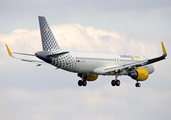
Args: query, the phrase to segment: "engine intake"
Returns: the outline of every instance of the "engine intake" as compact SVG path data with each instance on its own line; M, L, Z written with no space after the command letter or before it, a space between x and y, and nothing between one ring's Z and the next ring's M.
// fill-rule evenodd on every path
M138 81L144 81L148 78L149 74L147 70L143 69L134 69L136 70L131 70L128 75L133 79L137 80Z

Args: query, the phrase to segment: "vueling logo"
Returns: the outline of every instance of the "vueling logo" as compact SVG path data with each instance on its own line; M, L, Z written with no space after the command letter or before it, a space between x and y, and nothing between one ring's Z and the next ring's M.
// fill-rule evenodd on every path
M122 58L132 58L132 60L135 59L141 59L141 57L136 55L131 56L133 55L127 55L123 54L125 55L118 55Z
M123 54L125 55L120 55L121 58L132 58L133 61L133 57L131 55L127 55Z
M139 56L131 56L135 59L141 59L141 57Z

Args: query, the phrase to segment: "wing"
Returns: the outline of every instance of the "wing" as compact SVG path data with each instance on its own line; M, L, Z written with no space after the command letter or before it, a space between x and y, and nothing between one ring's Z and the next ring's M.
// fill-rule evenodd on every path
M13 56L8 46L6 45L8 44L5 44L9 55L10 57L21 60L22 61L33 63L37 64L37 66L45 65L49 65L49 64L43 61L31 60L21 58L17 58ZM30 56L34 56L36 55L22 53L13 53L16 54L25 55Z
M119 66L106 68L104 70L105 73L113 71L120 70L128 68L133 68L139 66L145 66L143 64L147 62L149 60L144 60L142 61L129 64L127 64Z
M163 60L164 60L167 55L165 48L163 44L163 42L161 42L163 54L162 56L151 59L150 59L146 62L143 64L143 66L146 65L157 62Z
M129 64L122 65L118 66L105 67L101 67L97 68L93 71L93 73L102 74L104 74L110 72L121 70L125 69L126 70L132 68L139 67L154 63L162 60L165 59L165 58L167 55L165 48L163 44L163 42L161 42L163 54L162 56L151 59L144 60L137 62Z
M139 65L143 66L141 65L149 60L144 60L142 61L141 61L129 64L121 65L112 66L108 67L101 67L94 69L93 73L100 74L104 74L110 72L116 71L129 68L133 68L137 66L138 65Z

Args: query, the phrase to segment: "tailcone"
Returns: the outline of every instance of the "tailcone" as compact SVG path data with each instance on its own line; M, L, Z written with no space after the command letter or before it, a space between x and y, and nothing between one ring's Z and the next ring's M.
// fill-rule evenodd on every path
M49 56L48 57L49 53L48 51L39 51L41 52L37 52L35 53L36 57L37 57L42 60L48 63L51 63L52 61L52 60Z

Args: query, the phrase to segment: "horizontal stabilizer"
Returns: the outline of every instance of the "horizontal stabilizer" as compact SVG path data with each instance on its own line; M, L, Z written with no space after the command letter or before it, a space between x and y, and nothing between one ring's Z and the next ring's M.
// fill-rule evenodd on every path
M57 56L68 53L70 52L66 51L64 52L60 52L53 54L47 56L52 57L53 57Z

